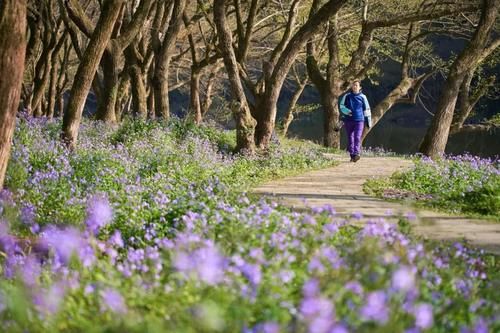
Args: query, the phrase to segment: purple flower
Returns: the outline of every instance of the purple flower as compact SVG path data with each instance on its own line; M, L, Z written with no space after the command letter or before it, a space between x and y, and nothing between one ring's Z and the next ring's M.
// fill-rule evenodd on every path
M65 295L65 285L61 282L57 282L52 285L48 290L44 290L34 295L34 303L40 312L47 314L54 314L58 312L60 306L63 299Z
M328 333L332 326L334 322L332 318L330 317L324 316L320 316L315 318L309 323L308 328L309 333Z
M474 325L473 330L474 333L486 333L490 332L488 326L488 325L484 319L480 317L476 322Z
M302 289L304 296L304 297L309 298L316 296L319 292L320 288L319 287L319 282L317 279L313 278L304 283Z
M33 234L37 234L40 230L40 226L36 223L34 223L34 224L30 226L30 232Z
M359 282L355 281L349 281L344 287L345 289L350 291L354 293L354 294L361 295L363 292L363 288L361 284Z
M85 243L80 232L76 229L71 227L64 229L60 229L50 226L44 230L41 239L43 244L55 250L57 256L65 263L67 263L74 252L78 253L78 249L79 250L84 247Z
M389 317L388 309L386 303L386 294L382 291L376 291L368 294L367 299L365 304L361 310L361 316L366 320L372 320L383 324L386 323Z
M22 278L24 282L27 286L34 286L37 282L38 278L41 273L41 266L39 261L34 255L30 255L25 258L24 262L20 268Z
M121 232L118 230L117 229L109 239L109 243L119 248L123 247L124 245L123 238L122 240Z
M349 333L348 329L343 325L342 324L338 324L334 326L333 327L329 332L330 333Z
M317 271L321 273L325 270L324 266L321 261L317 256L314 256L310 261L308 265L308 271L311 272Z
M212 243L208 245L200 248L190 253L182 251L177 252L173 264L176 269L187 276L193 274L202 281L210 285L217 284L223 280L226 262L225 258L220 254L218 250Z
M272 322L266 322L256 326L253 332L260 333L279 333L280 331L280 326L278 323Z
M281 270L278 275L279 277L279 281L280 281L285 284L286 284L293 280L293 279L295 275L293 271L285 270Z
M210 285L216 284L222 281L224 274L224 269L225 259L219 252L215 246L208 246L197 250L194 253L194 258L196 258L196 269L198 273L200 280Z
M94 235L98 233L101 228L111 222L113 215L112 209L107 198L105 196L97 195L90 199L88 204L87 213L86 225L89 231L91 231Z
M321 254L329 261L332 266L332 268L336 269L340 268L343 264L343 260L340 257L337 251L332 247L325 247L321 249Z
M187 272L192 270L194 262L188 254L184 252L180 251L176 255L173 262L173 266L174 266L176 270L183 272Z
M352 215L353 218L359 220L361 220L363 218L363 214L360 212L353 212Z
M334 308L332 303L328 299L320 297L315 297L311 298L306 298L301 302L300 309L300 313L308 323L309 328L309 332L313 333L327 333L333 325L334 321Z
M123 314L127 312L127 309L123 298L121 294L117 291L111 288L107 288L101 292L101 295L104 307L103 306L103 310L109 310L115 313Z
M415 317L415 325L419 328L423 329L427 329L431 327L433 324L433 313L431 304L423 303L415 306L413 313Z
M84 295L88 295L94 292L95 290L95 289L94 285L90 284L87 284L84 289Z
M242 273L254 287L260 284L262 277L260 266L253 264L246 263L239 267Z
M415 283L415 275L411 268L407 266L402 266L394 272L392 276L392 287L396 290L405 292L409 290L414 287Z
M21 210L20 218L21 218L22 223L26 224L27 225L31 225L34 223L36 215L34 206L30 204L26 204Z
M332 234L336 234L339 229L339 225L335 223L330 223L325 225L325 229L331 233Z
M413 212L407 212L405 215L405 216L407 219L407 220L411 221L415 221L417 219L417 215Z
M87 244L79 249L78 254L81 262L84 267L89 267L93 265L96 259L93 248L91 246Z
M421 332L419 328L414 327L406 330L405 331L404 333L419 333Z

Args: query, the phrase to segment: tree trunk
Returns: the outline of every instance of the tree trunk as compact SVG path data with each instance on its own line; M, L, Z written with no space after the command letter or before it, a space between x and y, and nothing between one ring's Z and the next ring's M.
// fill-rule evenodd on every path
M202 121L202 113L200 99L200 73L194 68L191 69L190 92L190 100L189 111L194 117L194 122L199 125Z
M281 135L286 136L290 125L294 118L293 113L295 110L296 105L306 86L306 82L302 82L295 91L291 99L284 117L283 126L283 131Z
M119 89L119 70L117 67L117 60L115 56L109 52L107 50L102 57L101 64L103 75L103 88L102 90L103 94L97 107L96 118L110 124L115 124L117 121L117 117L115 113Z
M115 23L120 13L120 9L125 0L109 0L104 3L102 11L89 43L85 51L81 62L76 73L67 110L64 115L63 122L62 138L69 147L75 147L77 139L79 127L84 106L95 74L104 51L111 37Z
M130 67L130 74L132 93L132 102L133 114L139 118L146 119L148 110L147 101L147 95L146 88L144 84L142 72L138 65L134 65Z
M473 36L466 48L461 53L452 65L450 72L442 90L435 115L419 149L421 153L431 157L435 157L444 154L456 104L461 85L469 69L477 66L477 62L481 61L481 56L487 43L493 26L494 26L500 5L500 0L483 0L481 17Z
M458 95L464 76L455 70L449 74L447 79L442 89L436 113L420 147L420 152L426 155L434 158L444 153L448 138L451 124Z
M31 103L31 109L35 110L39 109L41 103L45 92L46 87L50 80L50 75L52 68L51 59L52 55L52 51L48 51L43 53L39 61L39 64L42 63L39 67L37 63L37 72L38 77L34 80L33 97ZM35 111L33 115L37 117L42 115L42 114Z
M208 113L212 103L212 94L213 88L217 74L221 67L217 66L214 71L211 72L209 77L208 80L207 87L205 93L205 98L202 105L202 117L204 117Z
M50 83L48 95L48 99L47 112L46 114L47 118L52 119L54 115L54 113L57 95L57 82L58 80L57 75L58 71L57 67L57 63L55 62L52 66L50 76ZM53 60L57 62L57 59Z
M402 79L396 88L395 88L380 102L371 110L372 127L369 129L365 128L363 135L362 140L364 140L370 131L378 122L393 105L397 104L398 100L404 96L408 94L409 91L413 86L415 79L407 77Z
M49 85L49 95L51 87L50 87L52 75L56 75L53 72L53 67L58 63L58 56L66 40L67 33L64 33L57 39L58 27L56 31L46 31L47 36L45 39L46 44L44 50L38 63L36 69L33 96L31 107L33 109L38 109L38 107L44 98L46 91L47 85ZM46 115L46 112L42 112L42 115ZM50 25L45 28L49 29Z
M148 115L148 119L154 119L155 117L155 100L154 91L152 87L152 85L150 85L150 87L147 99L147 105Z
M62 61L59 67L58 79L57 80L57 95L56 99L57 107L57 113L55 113L56 118L64 114L64 95L66 90L66 86L68 81L68 74L66 73L70 54L70 43L65 48Z
M42 117L43 115L42 107L42 103L40 102L37 107L33 110L32 109L32 113L33 117L38 118L38 117Z
M161 118L165 120L168 120L170 116L169 102L169 98L168 73L168 68L170 63L170 59L164 63L166 69L159 69L155 75L153 82L154 99L155 111L155 115L157 118Z
M129 100L130 82L130 76L126 73L120 77L119 81L117 99L115 105L115 111L116 119L119 121L128 113L127 106Z
M174 0L174 6L168 28L161 46L155 53L156 58L155 67L155 73L153 79L153 84L155 100L155 112L156 116L164 119L168 119L170 115L169 104L169 98L168 94L169 90L168 79L168 74L172 55L175 48L176 40L182 24L182 16L188 0Z
M339 113L338 102L341 92L332 92L329 88L323 96L322 94L323 116L324 120L323 129L324 133L323 144L325 147L329 147L333 148L340 149L340 132L335 130L335 125L339 120Z
M28 23L30 32L30 36L27 47L26 52L25 64L25 68L29 68L33 63L34 65L39 54L39 50L42 44L42 19L39 17L35 18L37 19L33 18L28 20Z
M277 101L279 96L280 90L279 88L268 88L264 93L259 99L256 110L256 114L257 124L255 130L255 140L256 144L259 148L264 149L269 146L272 135L275 128L275 122L277 110Z
M253 154L255 150L254 136L256 123L251 114L241 82L239 75L237 62L232 43L231 31L226 20L225 5L225 0L214 0L214 19L218 35L220 48L229 80L233 97L231 108L236 123L237 141L237 150L251 154Z
M55 115L56 117L63 116L64 112L64 92L63 92L59 94L57 98L57 112Z
M0 4L0 79L0 120L0 189L3 188L4 180L10 154L12 138L15 126L15 120L20 98L20 92L23 76L26 47L26 0L3 0Z

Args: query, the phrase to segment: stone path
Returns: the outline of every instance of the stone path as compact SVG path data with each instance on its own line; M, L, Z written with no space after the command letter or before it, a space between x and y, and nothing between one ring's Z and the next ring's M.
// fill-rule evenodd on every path
M360 220L360 224L369 219L394 217L402 214L415 213L417 217L413 224L413 230L424 238L449 241L466 239L472 244L493 253L500 254L500 223L496 223L482 220L473 220L458 216L426 210L419 210L404 204L385 201L365 194L362 189L363 182L372 177L386 177L399 170L411 167L412 161L394 157L364 157L357 163L349 163L348 158L338 155L331 156L340 162L339 166L305 173L301 175L282 179L262 185L251 192L275 197L278 202L299 210L331 204L339 215L350 216L360 212L364 217Z

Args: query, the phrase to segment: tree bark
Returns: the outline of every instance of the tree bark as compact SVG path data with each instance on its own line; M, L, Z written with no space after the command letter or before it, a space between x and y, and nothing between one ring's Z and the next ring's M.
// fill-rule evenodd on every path
M115 105L115 111L114 111L117 120L121 121L125 115L127 115L129 110L126 106L130 104L129 102L130 98L129 90L130 92L130 76L126 72L121 75L119 80L117 97Z
M59 67L59 70L57 82L57 98L56 96L57 104L57 113L55 113L56 118L64 114L64 95L66 91L68 82L69 81L67 72L68 68L68 64L71 50L71 41L68 41L66 46L64 50L63 57L62 61Z
M10 154L12 138L15 126L15 120L16 114L19 104L21 87L25 62L26 44L26 0L5 0L0 3L0 79L0 120L0 189L3 188L4 180Z
M284 116L283 124L283 128L282 135L285 136L287 135L289 127L294 118L293 114L295 110L296 105L306 86L306 80L302 81L304 82L300 82L291 99L286 112Z
M117 121L117 117L115 112L119 88L119 71L118 64L119 60L117 59L118 55L113 51L105 51L102 57L101 64L103 76L103 95L97 107L96 118L110 124L115 124ZM119 50L115 51L119 52Z
M194 115L194 122L199 125L202 121L202 113L200 99L200 72L195 68L191 68L190 95L190 101L189 112Z
M31 104L30 109L34 110L38 109L42 100L46 87L50 80L50 74L52 65L51 60L53 52L54 45L50 41L47 47L46 46L36 66L35 71L35 79L33 83L33 96L31 100ZM41 116L41 114L37 114L37 112L33 112L35 116Z
M147 95L146 88L144 84L142 72L138 65L131 66L129 71L130 75L132 91L132 106L134 115L145 120L147 117L148 108L147 103Z
M339 119L339 114L338 101L340 96L342 92L336 90L332 90L328 89L325 93L321 95L322 104L324 109L323 116L324 121L323 128L323 145L326 147L330 147L338 149L340 148L340 132L335 130L335 125Z
M171 59L175 48L175 43L182 24L182 16L188 0L174 0L174 5L173 10L167 31L164 39L159 48L155 50L156 61L155 64L155 72L153 78L153 85L155 101L155 111L156 117L167 119L170 117L169 102L169 87L168 76Z
M52 65L50 76L50 82L48 95L47 110L46 117L50 119L52 119L54 115L57 93L57 83L58 79L57 74L58 74L57 57L55 57L54 62Z
M209 112L212 102L212 95L213 87L216 81L217 74L220 70L220 66L216 66L216 68L211 72L209 76L205 93L205 97L203 102L201 111L202 113L202 117L206 117L204 116Z
M58 117L63 115L64 113L64 93L59 93L57 97L57 113L55 113L55 117Z
M63 119L62 140L71 148L75 147L77 140L79 127L84 106L94 77L105 49L111 37L115 23L119 15L121 7L125 0L109 0L104 3L102 11L89 43L85 51L81 62L76 73L67 110L64 115Z
M383 100L381 101L371 110L372 128L376 125L389 109L391 109L403 96L407 95L409 91L414 85L415 79L409 77L405 77L399 82L398 86L393 89L389 94L385 96ZM368 134L371 129L365 129L362 139L364 140Z
M227 22L225 10L225 0L215 0L214 5L214 19L218 35L220 49L228 76L233 97L233 102L231 108L236 123L237 141L237 151L244 152L251 154L255 152L254 134L256 122L251 115L250 111L239 75L237 62L232 43L231 31Z
M483 0L481 12L481 17L473 36L466 48L460 54L451 66L449 74L442 89L435 115L419 149L421 153L433 158L438 156L444 154L456 104L461 85L470 67L476 67L478 62L482 60L481 56L488 42L489 36L496 19L500 5L500 0Z

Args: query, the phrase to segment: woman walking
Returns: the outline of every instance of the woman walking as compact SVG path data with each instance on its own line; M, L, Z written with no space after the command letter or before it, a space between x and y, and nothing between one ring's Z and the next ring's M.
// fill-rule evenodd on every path
M364 125L366 124L368 128L371 127L371 112L369 103L365 95L361 91L361 87L360 80L355 79L351 85L351 91L345 94L340 101L340 109L347 135L348 140L348 144L347 148L350 154L351 162L356 162L360 159L361 147L361 138L363 133Z

